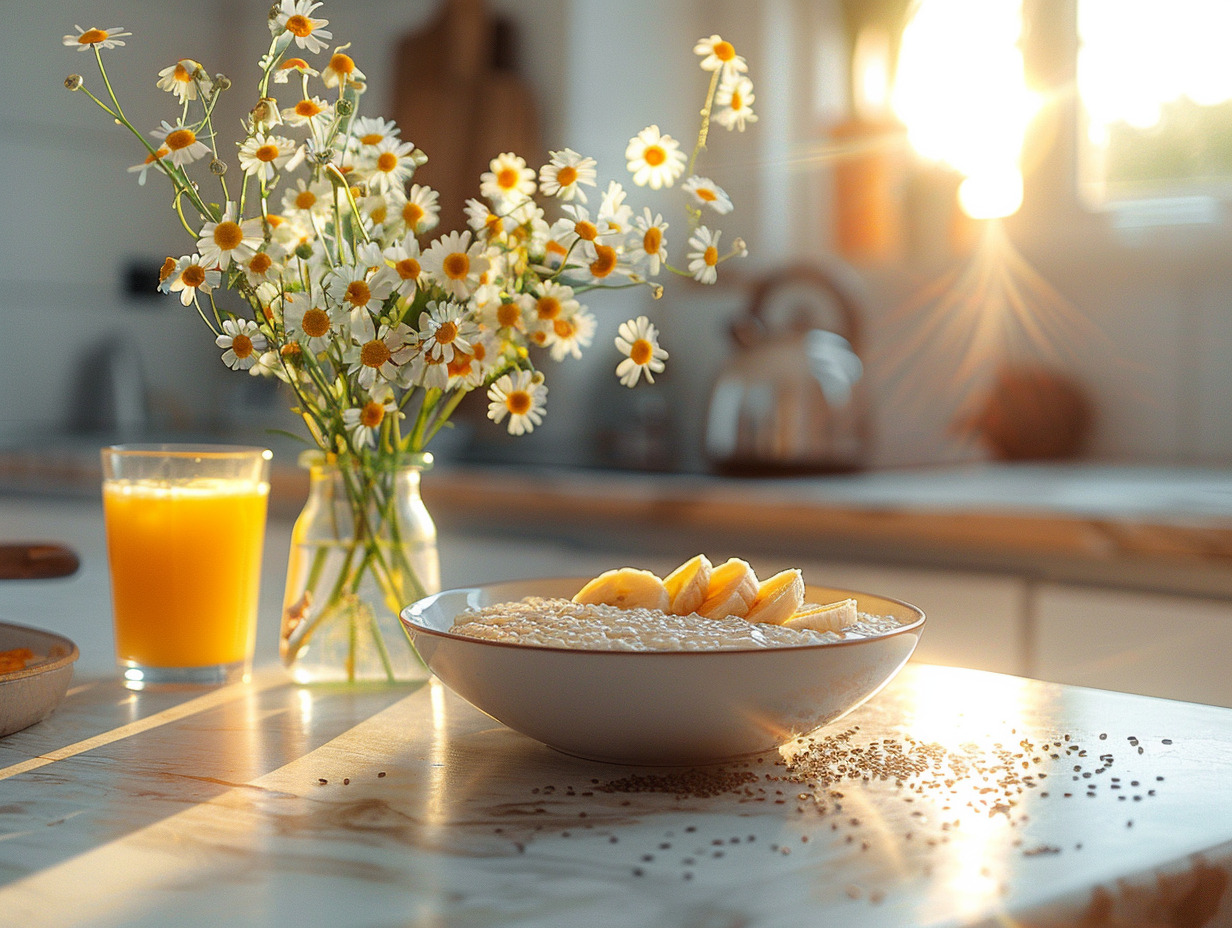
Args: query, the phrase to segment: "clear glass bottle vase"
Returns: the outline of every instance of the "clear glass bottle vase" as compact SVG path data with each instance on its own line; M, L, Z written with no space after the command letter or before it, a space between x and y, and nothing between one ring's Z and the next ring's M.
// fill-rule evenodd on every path
M296 682L400 682L426 679L428 673L397 618L402 607L440 588L439 561L435 526L420 496L420 474L431 465L431 455L403 455L393 462L379 459L371 465L340 465L315 452L301 457L310 474L309 497L293 528L280 633L280 656Z

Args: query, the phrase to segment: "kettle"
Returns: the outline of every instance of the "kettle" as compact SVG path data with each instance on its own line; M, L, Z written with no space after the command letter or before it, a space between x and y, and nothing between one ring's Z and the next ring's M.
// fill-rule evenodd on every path
M863 365L859 356L861 320L857 302L822 268L808 264L777 271L756 284L746 310L731 323L730 333L736 349L717 377L711 392L704 434L704 453L718 470L754 475L855 471L865 465L869 454L870 426Z

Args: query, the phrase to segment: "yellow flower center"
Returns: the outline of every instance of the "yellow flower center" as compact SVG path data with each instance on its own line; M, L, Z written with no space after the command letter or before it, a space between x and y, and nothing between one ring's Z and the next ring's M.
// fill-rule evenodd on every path
M458 336L458 325L452 321L445 321L436 329L435 338L438 344L451 344Z
M733 90L730 101L730 108L737 111L743 108L743 99L741 93L737 90Z
M233 337L232 341L231 348L237 358L244 359L250 356L253 352L254 348L253 343L250 337L244 334L238 334Z
M562 307L559 300L550 294L546 294L538 298L536 305L537 313L539 318L545 320L551 320L557 318L562 311Z
M365 145L371 146L379 144L384 139L384 135L380 133L368 133L361 137L360 138L360 142Z
M587 221L583 220L576 223L574 229L579 238L588 241L594 241L598 234L598 227Z
M377 224L383 224L387 216L387 210L385 206L382 205L372 208L369 214L373 222Z
M243 233L239 224L230 220L225 220L217 224L213 233L213 240L221 251L232 251L241 244L243 239Z
M714 44L713 49L713 53L720 61L729 62L735 58L735 50L733 45L726 41L719 41Z
M426 214L424 210L419 204L412 202L408 202L403 206L402 216L407 225L413 228L423 219Z
M472 346L473 353L472 357L476 360L482 362L486 356L486 349L482 342L477 342Z
M341 52L335 54L330 58L329 68L340 75L345 76L349 76L355 69L355 63L351 57Z
M391 360L391 353L388 347L383 341L378 339L367 342L361 349L360 359L363 365L372 368L379 368Z
M613 247L605 245L595 244L596 258L590 265L590 273L597 278L602 278L610 275L617 265L617 254Z
M164 157L169 153L169 149L165 146L160 146L155 152L148 154L144 160L144 164L150 164Z
M361 307L366 306L372 297L370 289L367 283L362 280L351 282L347 287L344 299L356 307Z
M330 327L329 315L322 309L314 307L304 313L301 328L305 335L311 338L318 338L328 334Z
M660 145L651 145L647 146L643 154L643 159L648 166L655 167L660 166L665 162L667 157L666 152Z
M643 339L638 339L632 344L629 355L636 365L642 366L646 365L653 358L653 346L650 341Z
M645 233L643 237L643 249L648 254L656 254L660 251L662 244L662 230L656 226L652 226Z
M306 118L310 118L319 115L322 111L322 107L312 100L305 99L298 102L295 107L295 111L298 116Z
M302 38L309 36L314 30L314 26L311 20L307 17L301 14L296 14L289 17L286 23L286 30L290 32L297 37Z
M421 272L421 265L415 258L407 258L399 261L395 264L395 269L402 280L417 280Z
M317 201L317 195L309 190L303 190L296 195L295 202L297 208L305 211L311 209Z
M83 45L94 44L104 42L108 37L108 33L104 30L93 28L87 30L79 37L78 42Z
M707 247L703 255L703 259L706 265L713 266L717 264L718 258L718 252L714 245Z
M272 260L268 254L264 252L259 252L253 256L249 264L249 270L256 274L263 274L267 272L273 264Z
M277 145L269 144L265 144L256 149L255 156L258 160L267 163L272 162L278 158L280 152Z
M380 426L385 416L385 409L383 405L373 400L365 404L361 411L360 418L360 423L365 427L374 429Z
M512 190L517 186L519 179L519 171L512 167L503 167L497 175L497 183L500 188L504 190Z
M182 63L178 62L176 63L172 76L174 80L184 83L188 83L191 79L191 75L187 68L186 69Z
M557 319L553 321L553 329L556 335L562 339L568 339L574 334L576 330L574 325L571 320L565 319Z
M467 253L456 252L448 255L442 263L442 268L447 277L454 280L464 280L470 272L470 262Z
M280 66L280 70L286 70L295 69L303 71L308 69L309 66L306 60L297 57L293 57L285 60Z
M176 260L168 256L159 271L159 283L164 281L176 270Z
M567 165L561 167L558 171L556 177L557 183L562 187L566 187L574 183L578 177L578 173L575 167Z
M185 128L181 128L171 131L165 138L165 143L171 151L178 151L188 147L196 142L196 136L193 131Z
M385 173L392 172L397 166L399 162L397 155L391 152L382 152L378 158L376 164L377 169Z
M510 327L518 325L521 321L521 310L517 303L507 301L502 303L498 308L496 316L499 327Z
M455 352L453 359L446 364L446 369L451 376L463 376L469 373L471 369L473 360L473 356L459 352Z
M205 280L205 270L199 265L194 264L186 268L180 278L186 286L195 288L200 286Z
M717 198L715 193L711 188L699 187L694 190L697 197L704 202L714 202Z
M560 243L554 240L550 240L545 249L548 254L553 254L562 257L567 254L567 249Z
M280 348L279 353L281 357L292 363L298 361L302 354L301 346L295 342L288 342Z
M523 390L516 390L507 394L505 402L507 408L513 415L523 415L530 411L533 405L532 399L529 393Z

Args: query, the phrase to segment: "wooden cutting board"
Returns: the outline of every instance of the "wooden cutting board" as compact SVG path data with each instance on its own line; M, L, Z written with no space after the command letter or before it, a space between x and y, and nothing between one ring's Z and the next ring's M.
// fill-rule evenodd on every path
M479 196L479 179L493 157L508 150L518 153L534 168L547 158L540 137L540 123L533 92L516 71L516 32L513 22L492 16L482 0L447 0L425 28L407 35L398 45L394 69L393 116L407 139L427 153L429 161L415 172L414 182L428 185L440 192L441 224L434 234L465 227L464 205L467 198Z

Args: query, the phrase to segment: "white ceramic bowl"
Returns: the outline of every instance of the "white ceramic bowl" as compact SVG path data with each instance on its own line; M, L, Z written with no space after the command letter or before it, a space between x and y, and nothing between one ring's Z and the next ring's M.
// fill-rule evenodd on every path
M854 595L862 612L896 617L902 626L878 637L802 647L694 652L586 651L478 640L450 632L457 613L532 596L571 598L589 578L557 578L508 582L439 592L408 606L400 616L419 653L439 679L474 706L513 729L568 754L599 761L643 765L686 765L712 763L769 750L846 714L879 691L909 659L921 635L925 614L912 605L880 596L809 586L807 602L828 602Z

